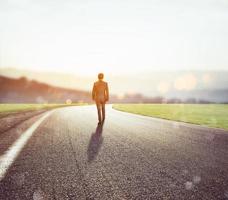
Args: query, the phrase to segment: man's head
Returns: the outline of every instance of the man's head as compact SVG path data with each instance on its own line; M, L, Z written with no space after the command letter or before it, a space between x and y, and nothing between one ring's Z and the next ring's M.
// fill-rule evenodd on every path
M98 79L101 80L103 80L104 76L104 74L103 73L99 73L98 75Z

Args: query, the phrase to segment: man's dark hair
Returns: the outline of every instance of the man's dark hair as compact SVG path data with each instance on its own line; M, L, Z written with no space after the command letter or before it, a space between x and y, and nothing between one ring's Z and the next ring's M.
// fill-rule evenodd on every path
M104 74L103 73L99 73L98 75L98 79L101 80L104 78Z

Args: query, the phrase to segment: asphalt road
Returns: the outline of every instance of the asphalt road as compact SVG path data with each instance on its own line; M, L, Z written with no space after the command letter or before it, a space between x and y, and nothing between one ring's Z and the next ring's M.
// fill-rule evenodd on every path
M17 156L9 166L0 183L0 199L40 200L53 199L63 200L68 199L99 199L103 200L110 199L208 199L228 199L228 133L222 130L157 119L130 114L114 110L109 106L107 110L107 118L102 128L97 126L97 119L95 106L85 106L81 107L69 107L56 109L45 118L31 136ZM2 165L1 160L18 139L23 136L28 128L45 114L40 114L20 123L0 133L0 170ZM16 151L12 150L12 154Z

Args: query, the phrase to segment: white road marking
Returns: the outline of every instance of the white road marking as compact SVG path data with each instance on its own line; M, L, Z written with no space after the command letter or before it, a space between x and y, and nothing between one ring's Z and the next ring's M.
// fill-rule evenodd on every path
M50 115L52 111L49 111L39 119L29 128L18 138L6 152L4 155L0 156L0 181L4 178L7 171L16 159L19 154L30 138L33 134L34 132L45 119Z

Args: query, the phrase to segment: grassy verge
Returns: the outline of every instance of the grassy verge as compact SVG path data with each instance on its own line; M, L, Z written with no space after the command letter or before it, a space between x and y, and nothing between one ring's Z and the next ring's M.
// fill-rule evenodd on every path
M85 104L81 104L77 103L79 104L69 104L71 105L65 104L0 104L0 116L2 116L14 113L29 111L34 111L44 109L51 109L59 107L70 106L79 105L83 105Z
M204 125L211 127L222 128L228 130L228 105L220 104L117 104L112 107L118 110L137 114L154 117L168 119L170 120L186 122L195 124Z

